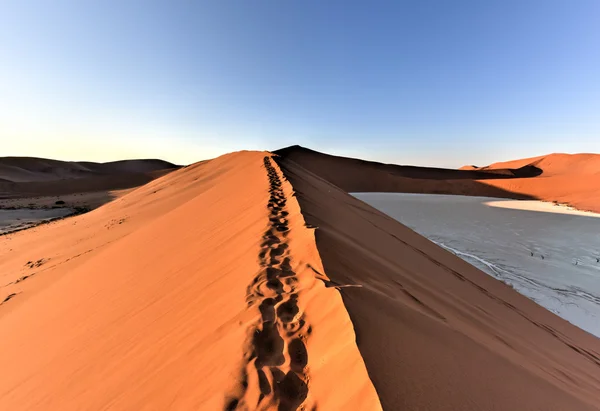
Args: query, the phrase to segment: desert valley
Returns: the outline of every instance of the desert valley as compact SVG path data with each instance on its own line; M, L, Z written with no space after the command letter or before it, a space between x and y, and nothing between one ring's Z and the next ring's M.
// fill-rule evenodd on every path
M554 154L480 167L449 169L393 165L322 154L296 145L276 151L240 151L183 167L159 160L133 160L110 163L64 162L34 158L0 157L0 362L5 370L0 377L0 409L23 410L378 410L598 410L600 406L600 237L600 154Z

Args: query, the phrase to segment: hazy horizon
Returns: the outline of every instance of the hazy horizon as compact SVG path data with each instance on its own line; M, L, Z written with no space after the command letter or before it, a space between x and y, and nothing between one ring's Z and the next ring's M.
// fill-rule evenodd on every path
M198 162L219 157L224 154L243 150L243 149L220 153L213 156L200 158L190 163L184 163L173 161L160 157L144 156L116 158L108 160L91 160L87 158L50 157L45 157L29 155L7 155L0 158L13 157L26 157L47 159L74 162L97 162L101 163L128 160L164 160L180 166L186 166ZM467 163L455 166L447 166L432 164L424 164L405 162L393 162L389 164L412 166L433 167L456 169L465 166L472 166L482 167L497 163L543 156L547 155L558 154L574 155L581 154L595 154L600 155L600 153L547 153L529 157L500 159L487 163ZM381 162L381 160L358 154L352 157L343 155L332 151L318 151L328 155L348 157L370 161ZM287 147L280 147L275 149L263 149L267 151L276 151ZM301 146L304 148L315 150L311 147ZM250 151L264 151L260 149Z
M322 152L389 163L455 168L469 164L481 165L554 153L600 152L600 59L599 3L595 1L557 2L534 1L482 2L466 0L444 4L430 1L377 4L354 2L253 3L136 1L75 2L5 1L0 6L0 60L9 63L0 65L0 156L29 156L67 160L110 161L128 158L158 158L182 165L241 149L272 150L296 144Z

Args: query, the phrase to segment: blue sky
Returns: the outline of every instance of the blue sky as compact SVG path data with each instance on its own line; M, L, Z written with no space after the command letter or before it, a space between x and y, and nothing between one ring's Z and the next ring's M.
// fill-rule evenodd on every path
M180 163L189 163L239 149L275 149L296 143L327 152L388 162L456 167L465 164L479 164L556 152L600 152L600 1L556 0L458 1L316 1L268 0L172 1L3 0L0 4L0 155L25 155L77 160L112 160L122 158L158 157Z

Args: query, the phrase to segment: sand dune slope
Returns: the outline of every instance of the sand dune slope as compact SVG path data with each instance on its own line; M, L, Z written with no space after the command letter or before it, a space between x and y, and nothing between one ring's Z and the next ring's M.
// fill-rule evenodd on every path
M127 160L104 163L84 162L72 162L26 157L1 157L0 162L0 199L45 196L56 196L132 188L141 186L180 167L162 160Z
M477 170L493 170L499 168L533 165L544 171L539 177L528 179L518 179L502 181L486 181L485 183L496 188L522 195L525 194L535 198L547 201L556 201L574 206L579 209L591 211L600 212L600 154L553 154L533 158L493 164L487 167L480 168Z
M570 324L394 220L356 199L290 160L282 158L278 162L295 189L304 217L308 223L317 226L316 241L325 270L334 284L353 285L340 290L356 331L357 343L384 410L573 410L600 410L600 340Z
M379 402L355 343L353 328L338 290L331 285L323 269L312 230L306 227L291 187L266 152L235 153L182 169L154 181L113 202L87 214L0 238L0 322L0 410L155 410L294 409L301 403L308 409L380 409Z
M348 192L398 192L476 195L494 197L521 198L526 199L533 198L525 194L517 195L502 188L486 184L490 181L512 181L519 177L529 177L538 175L542 172L534 166L514 169L496 169L487 171L475 170L457 170L387 164L335 156L317 152L300 146L292 146L275 152L282 157L295 162L310 171Z
M376 175L381 179L387 175L414 179L451 180L502 179L520 177L532 177L540 174L541 170L530 164L525 164L514 167L496 167L491 169L471 167L457 170L440 168L387 164L325 154L300 146L292 146L275 151L279 156L289 159L303 165L308 169L328 180L335 179L344 185L360 183L360 172Z
M485 167L475 168L478 170L491 170L520 167L531 165L536 166L543 170L544 176L550 176L560 174L596 174L600 173L600 154L567 154L555 153L547 155L505 162L495 163Z
M97 175L111 175L123 173L144 173L161 170L178 168L174 164L161 160L150 159L134 160L126 160L103 163L87 162L74 162L28 157L0 157L0 178L7 181L17 182L48 181L82 178Z
M464 195L522 199L534 199L566 203L582 210L600 212L600 155L592 154L580 154L574 155L556 154L496 164L486 167L464 166L459 170L437 169L433 168L398 166L328 155L294 145L276 152L282 157L293 161L347 192L396 192Z

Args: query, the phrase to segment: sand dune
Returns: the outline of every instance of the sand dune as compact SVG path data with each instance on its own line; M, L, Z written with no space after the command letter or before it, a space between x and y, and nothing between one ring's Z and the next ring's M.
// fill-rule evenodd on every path
M177 166L162 160L128 160L105 163L81 162L69 162L37 158L21 157L2 157L0 161L0 199L47 196L61 196L79 193L102 192L132 188L145 184L178 168Z
M130 410L134 409L213 410L238 408L293 409L300 403L321 409L381 409L356 344L352 325L336 287L330 287L315 246L313 230L306 227L290 185L266 153L234 153L179 170L152 182L111 203L90 213L0 238L0 334L0 361L5 371L0 376L0 409L80 410L85 409ZM345 389L332 390L332 382Z
M173 169L178 167L174 164L161 160L150 159L136 160L127 160L103 163L85 162L73 162L27 157L1 157L0 162L0 179L13 182L36 182L82 178L103 175L112 175L124 173L146 173L158 170Z
M465 166L459 170L437 169L389 165L323 154L297 146L293 146L277 151L282 157L293 161L337 186L348 192L393 192L449 194L521 199L534 199L564 203L585 211L600 212L600 155L592 154L579 154L575 155L555 154L502 163L497 163L487 167Z
M0 409L32 410L189 410L277 409L334 410L591 410L598 409L600 386L600 341L564 321L524 297L311 172L288 157L274 157L268 152L239 152L183 168L155 180L87 214L0 237L0 361L5 371L0 376ZM359 177L365 168L346 166L343 171ZM371 177L385 173L375 168Z
M305 164L309 170L321 175L328 180L335 180L338 186L344 186L356 184L361 184L363 180L376 175L381 178L386 176L401 177L415 179L444 180L466 180L489 179L501 179L519 177L531 177L540 175L542 171L534 166L527 164L518 167L508 168L480 169L476 168L456 170L439 168L387 164L325 154L299 146L291 146L274 152L282 157L288 158L300 164ZM358 178L361 173L368 173L368 175Z
M600 398L600 340L568 323L506 286L420 236L396 221L351 196L288 159L281 159L282 168L295 190L306 221L317 226L316 241L327 274L333 283L357 285L339 290L356 330L358 346L385 410L597 410Z
M595 174L600 173L600 154L565 154L555 153L553 154L506 162L495 163L485 167L477 168L477 170L491 170L508 168L521 167L529 165L533 165L543 170L545 176L550 176L560 174Z
M533 158L502 163L497 163L477 170L492 170L507 167L518 167L524 165L531 165L542 169L543 173L539 177L528 179L518 179L510 181L495 181L486 183L496 188L512 192L521 195L525 194L534 198L546 201L555 201L575 207L582 210L600 212L600 154L552 154Z
M311 150L298 146L292 146L275 152L282 157L295 162L347 192L399 192L449 194L476 195L492 197L528 199L533 198L525 194L518 194L486 184L492 180L514 180L516 174L530 176L538 175L541 171L534 167L529 167L522 170L509 169L488 171L468 170L451 170L447 169L392 165L329 155Z

